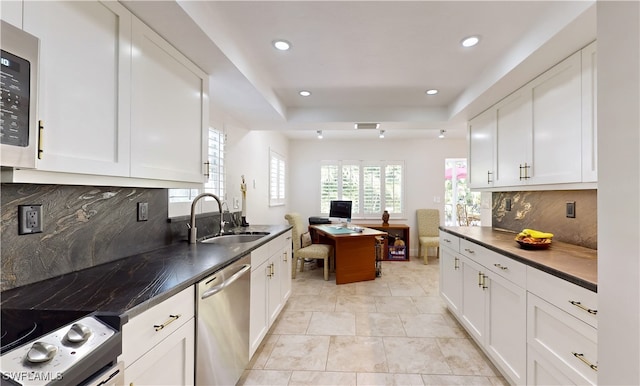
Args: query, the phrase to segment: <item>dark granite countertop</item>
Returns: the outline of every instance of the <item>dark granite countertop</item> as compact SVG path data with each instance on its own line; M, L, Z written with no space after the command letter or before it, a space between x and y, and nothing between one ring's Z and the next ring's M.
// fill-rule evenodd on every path
M524 250L514 240L516 233L507 231L499 230L489 227L440 227L441 230L475 243L518 261L583 287L597 293L597 250L582 247L570 244L554 241L548 249L542 250Z
M266 231L270 234L254 242L232 245L209 244L205 243L190 244L186 242L175 244L155 250L135 255L115 261L2 292L0 308L95 312L99 314L119 316L123 324L131 317L137 315L219 270L290 229L290 225L252 225L244 231Z

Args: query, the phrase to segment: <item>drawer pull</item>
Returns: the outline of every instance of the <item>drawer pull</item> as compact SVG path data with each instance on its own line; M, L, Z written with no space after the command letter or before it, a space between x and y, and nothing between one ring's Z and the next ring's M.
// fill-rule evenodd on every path
M471 254L475 253L474 250L468 249L470 248L465 248L464 250Z
M507 270L508 268L508 267L500 265L502 264L497 263L495 264L494 265L494 266L502 270Z
M581 302L580 302L569 300L570 303L575 306L591 314L595 315L597 314L597 310L592 309L588 308L581 304Z
M588 366L593 370L597 372L598 368L596 367L598 366L593 364L584 357L584 354L580 353L572 352L573 355L584 363Z
M451 243L451 240L444 238L443 241L448 242L446 243Z
M169 319L162 324L153 326L156 332L161 330L182 316L179 314L175 315L169 315Z
M455 257L454 258L454 270L458 270L460 268L459 263L459 258Z

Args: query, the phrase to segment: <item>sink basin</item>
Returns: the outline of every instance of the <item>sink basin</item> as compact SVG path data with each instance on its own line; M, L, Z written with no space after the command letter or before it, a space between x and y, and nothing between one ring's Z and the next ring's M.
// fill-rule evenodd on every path
M261 233L245 234L238 234L224 235L202 240L203 243L207 243L227 245L252 242L260 239L264 237L270 233L266 232L259 232Z

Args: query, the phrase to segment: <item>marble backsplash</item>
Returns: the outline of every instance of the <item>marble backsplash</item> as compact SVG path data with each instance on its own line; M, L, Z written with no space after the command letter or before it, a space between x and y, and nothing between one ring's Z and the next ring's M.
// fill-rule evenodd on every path
M537 191L515 192L492 192L492 227L518 232L525 228L554 233L554 240L581 246L592 249L597 249L597 190L568 190L564 191ZM566 202L575 202L575 218L566 218ZM511 199L511 210L507 212L507 199Z
M167 189L20 184L1 184L1 265L0 290L5 290L152 250L174 243L187 241L187 218L168 220ZM42 204L44 229L42 233L18 235L18 205L28 205ZM220 216L216 213L205 216L198 216L198 233L200 237L217 231ZM149 220L137 222L137 202L147 202L149 207Z

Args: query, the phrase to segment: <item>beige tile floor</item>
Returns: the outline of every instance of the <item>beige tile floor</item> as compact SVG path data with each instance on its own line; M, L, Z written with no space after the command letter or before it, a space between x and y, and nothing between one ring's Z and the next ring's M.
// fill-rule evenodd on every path
M327 282L323 280L322 269L315 267L315 263L305 263L305 272L297 274L290 299L253 358L237 385L506 385L506 382L458 323L448 312L438 294L438 259L431 257L429 266L413 256L409 262L382 262L382 276L373 281L336 285L334 273Z

